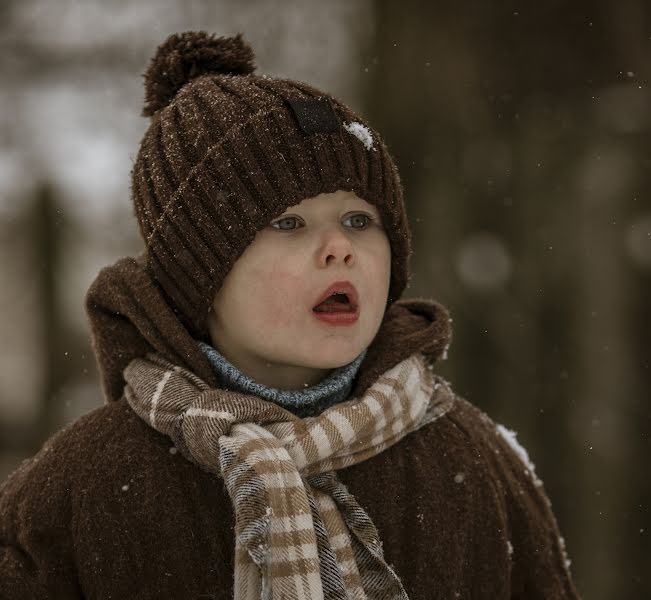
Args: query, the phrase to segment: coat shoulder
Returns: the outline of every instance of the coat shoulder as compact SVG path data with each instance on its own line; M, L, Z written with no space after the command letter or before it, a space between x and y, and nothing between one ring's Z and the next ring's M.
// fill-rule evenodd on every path
M475 404L460 395L455 394L453 403L447 412L421 429L421 439L415 441L422 451L432 456L441 454L454 456L459 466L470 465L482 472L482 479L493 487L497 496L508 504L515 496L519 499L526 497L533 499L535 504L544 503L545 513L550 507L549 500L526 450L518 441L514 432L493 420L490 416Z
M522 494L522 489L542 488L542 483L535 473L535 468L526 450L517 440L515 432L496 422L483 410L462 396L456 395L453 408L444 416L447 426L458 430L458 442L471 447L476 454L482 457L486 468L490 471L497 487L504 494L513 493Z
M110 471L117 471L132 459L136 460L136 454L160 454L163 450L167 451L164 437L142 423L123 399L94 409L81 416L50 436L36 454L23 460L0 486L0 511L11 511L26 512L24 519L34 520L34 511L41 507L46 515L52 503L74 495L77 489L84 490L84 477L93 474L95 478L106 478Z
M509 554L512 562L511 591L514 598L579 598L569 570L570 562L550 500L526 450L518 441L515 432L496 422L478 407L462 397L457 396L454 409L446 415L448 422L463 434L482 458L491 482L502 501L506 512L507 520Z
M0 597L3 597L2 577L18 581L22 587L10 587L10 597L47 597L33 591L24 574L29 568L47 589L66 589L67 594L53 597L113 597L117 598L196 597L210 589L227 589L232 576L233 518L230 501L223 480L200 469L177 452L169 438L151 428L134 413L125 400L119 400L86 413L49 438L35 456L24 461L0 488Z

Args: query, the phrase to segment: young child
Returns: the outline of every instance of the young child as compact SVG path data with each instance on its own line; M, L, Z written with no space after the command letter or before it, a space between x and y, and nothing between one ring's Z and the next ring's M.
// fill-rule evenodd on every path
M399 300L409 279L410 235L398 172L379 134L338 100L304 83L256 75L252 50L241 36L217 38L198 31L172 35L159 47L147 71L144 115L152 117L132 170L132 195L145 249L137 258L123 258L101 270L85 298L106 402L54 435L33 458L25 461L0 488L0 597L10 599L401 599L506 598L549 599L577 598L563 544L543 486L511 434L457 394L432 368L446 353L451 338L450 317L442 305L427 299Z

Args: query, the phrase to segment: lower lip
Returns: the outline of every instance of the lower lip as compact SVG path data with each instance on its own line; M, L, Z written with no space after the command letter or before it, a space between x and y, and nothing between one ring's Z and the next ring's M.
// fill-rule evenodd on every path
M352 325L358 320L359 310L357 309L353 312L320 312L312 311L313 315L319 320L330 325Z

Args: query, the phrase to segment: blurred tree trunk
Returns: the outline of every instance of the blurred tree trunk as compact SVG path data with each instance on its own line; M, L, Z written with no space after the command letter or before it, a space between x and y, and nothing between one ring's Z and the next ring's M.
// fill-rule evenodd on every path
M36 293L36 301L33 319L37 321L40 334L35 344L36 352L26 365L27 375L42 380L35 422L0 423L0 452L5 451L26 457L34 454L48 437L64 425L64 413L65 393L69 384L77 380L82 368L81 361L87 342L71 334L60 305L62 287L65 283L62 258L69 245L66 240L72 234L72 225L63 212L54 187L45 181L36 187L31 201L26 201L26 212L12 224L12 228L19 228L19 232L13 231L9 237L22 247L26 238L31 249L28 271L21 281L4 280L5 285L34 286Z
M43 183L37 188L31 216L33 224L31 229L36 251L34 270L37 277L37 286L40 292L42 317L42 364L45 376L38 421L35 428L38 440L46 439L50 433L58 428L60 407L56 404L56 392L61 389L64 383L64 366L65 358L62 346L64 331L60 328L58 287L61 279L56 276L61 272L61 262L63 247L63 226L61 210L58 206L55 189L47 183Z

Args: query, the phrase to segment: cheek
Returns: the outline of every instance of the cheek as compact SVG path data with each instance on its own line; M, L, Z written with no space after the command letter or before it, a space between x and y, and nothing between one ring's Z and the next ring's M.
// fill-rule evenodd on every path
M270 323L279 326L290 325L296 322L297 311L301 310L301 304L305 296L304 284L305 280L304 276L290 268L288 261L280 260L276 261L270 261L251 270L247 303L253 311L252 320L259 323L261 327L268 327Z
M373 276L370 279L377 297L385 291L388 292L390 282L391 268L391 253L388 239L385 238L380 240L374 245L374 249L370 256L367 266L367 272Z

